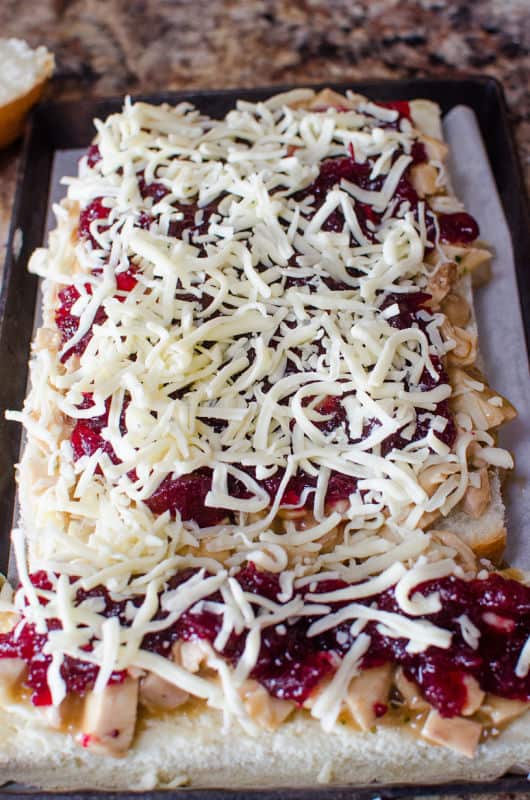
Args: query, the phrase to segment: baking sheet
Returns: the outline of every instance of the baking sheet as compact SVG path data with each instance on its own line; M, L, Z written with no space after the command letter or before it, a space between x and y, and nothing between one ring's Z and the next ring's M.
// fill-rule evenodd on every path
M104 118L121 106L122 98L105 98L95 101L44 104L36 109L28 130L14 208L10 247L7 252L4 283L0 300L0 353L0 393L3 407L16 408L22 405L30 333L32 329L36 280L25 272L28 255L43 241L45 198L53 155L58 153L51 185L61 195L60 174L76 174L79 151L61 150L88 144L93 133L93 117ZM452 109L455 102L464 102L476 110L491 158L495 158L495 173L504 206L510 210L509 226L512 232L516 264L518 268L520 296L527 299L525 316L527 337L530 345L530 281L526 272L530 257L530 239L528 235L528 211L525 205L524 186L509 129L506 106L501 86L489 77L458 78L452 79L373 80L356 84L357 91L383 99L426 97L438 102L444 110ZM367 800L374 797L395 800L422 795L486 794L506 792L526 793L529 787L525 777L509 775L491 782L472 783L462 782L434 786L314 787L300 789L227 791L185 789L185 795L193 800L246 800L250 796L267 800L342 800ZM16 424L2 425L0 419L0 438L3 446L0 453L0 506L2 510L0 551L4 568L8 557L8 534L13 516L13 464L17 458L19 437ZM148 102L177 102L185 98L214 116L225 112L238 96L254 101L272 95L272 86L254 90L199 91L191 96L187 93L164 93L142 98ZM64 799L64 794L27 790L17 785L0 791L0 800L10 800L14 792L22 800ZM483 149L471 140L469 165L476 179L481 173L480 154ZM514 277L511 271L511 305L520 324L520 314ZM484 219L473 198L469 199L464 190L460 189L461 196L484 226ZM79 800L110 796L100 792L80 792L72 796ZM168 792L135 792L141 800L166 797ZM524 338L514 334L513 341L524 357ZM119 792L112 795L115 800L132 800L131 792ZM459 158L454 167L464 175L466 164ZM332 84L337 91L344 91L352 85ZM448 115L448 137L456 124ZM463 129L466 136L475 135L464 122ZM523 443L528 425L522 424L521 429ZM22 229L24 234L16 248L17 235ZM527 376L526 362L519 374ZM455 140L459 148L463 145L455 132ZM512 256L506 269L513 270ZM490 242L495 239L489 229ZM273 88L287 90L292 86Z
M495 251L491 280L487 285L476 290L474 296L481 352L491 386L506 396L519 411L518 418L501 429L498 442L513 453L517 467L505 484L503 493L506 504L508 536L507 561L515 567L530 570L530 537L525 536L526 520L530 520L530 379L511 237L474 111L464 106L456 106L443 119L444 134L450 149L449 171L456 194L479 223L482 237ZM51 207L66 194L66 187L61 184L61 177L76 175L78 160L86 150L58 150L55 154L52 170L46 224L47 232L55 226L55 218ZM40 296L36 319L40 316Z

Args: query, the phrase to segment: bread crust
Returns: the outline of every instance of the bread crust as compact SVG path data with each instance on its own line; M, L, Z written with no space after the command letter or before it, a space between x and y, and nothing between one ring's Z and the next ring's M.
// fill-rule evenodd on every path
M112 790L145 790L190 784L198 788L252 788L289 786L308 787L320 783L357 786L374 783L445 783L457 780L479 781L493 779L530 760L530 712L514 722L498 736L481 744L475 757L470 759L417 738L407 726L394 727L380 726L375 734L359 732L339 724L330 732L323 731L318 722L300 711L273 733L264 731L257 737L249 737L237 725L223 732L221 713L204 707L198 711L156 717L142 725L131 750L121 760L92 753L79 747L72 738L49 728L15 709L10 713L0 708L0 776L3 781L21 781L48 789L75 791L86 788Z
M505 508L502 496L502 485L498 468L491 468L489 472L491 498L488 506L479 519L473 519L458 506L443 521L443 527L449 529L458 535L473 551L477 558L486 558L497 564L501 562L506 545ZM471 312L471 316L466 330L478 339L478 333L473 298L472 275L466 274L460 279L454 291L464 298L468 304ZM480 350L477 355L480 361Z

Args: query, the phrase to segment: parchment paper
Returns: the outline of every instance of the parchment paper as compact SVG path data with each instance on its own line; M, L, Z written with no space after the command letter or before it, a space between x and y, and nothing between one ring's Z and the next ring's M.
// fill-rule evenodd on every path
M518 410L519 418L505 426L500 433L500 444L513 452L516 462L516 470L505 484L504 493L507 510L508 543L507 558L511 564L522 569L530 569L530 379L510 235L474 112L467 107L457 106L444 119L444 133L450 148L451 157L449 171L456 194L479 223L482 238L492 245L496 256L493 263L492 280L474 293L479 332L479 344L491 385L510 400ZM65 195L65 188L60 182L62 175L76 175L78 161L84 150L69 150L56 152L51 179L47 223L47 232L55 226L51 205Z
M482 238L492 245L495 253L491 279L486 286L476 290L474 296L479 333L479 344L487 375L493 388L508 398L518 410L519 417L501 429L499 437L500 444L512 452L516 462L515 472L505 483L503 495L506 503L508 536L507 561L521 569L530 569L530 378L510 234L474 113L468 108L460 106L451 110L444 121L444 131L451 153L450 172L456 194L479 223Z

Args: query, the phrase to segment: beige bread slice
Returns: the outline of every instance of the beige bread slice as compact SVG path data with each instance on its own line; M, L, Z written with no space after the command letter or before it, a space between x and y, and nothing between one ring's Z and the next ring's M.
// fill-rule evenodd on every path
M499 470L491 467L488 471L491 496L490 503L482 515L477 520L463 511L460 503L443 522L444 527L459 535L478 557L484 557L496 562L501 561L506 544L505 508L502 496L502 487ZM464 264L462 254L459 255L460 269L465 271L455 289L457 293L462 295L468 303L472 316L466 328L478 341L479 349L477 360L481 367L480 342L474 305L473 288L488 280L491 258L485 257L486 249L475 250L464 247L463 252L475 253L476 264ZM410 102L412 120L416 128L429 137L443 141L443 131L439 106L431 101L421 99ZM439 520L434 527L442 527ZM448 251L459 249L449 246ZM486 280L482 280L480 276L486 276Z
M109 789L132 789L176 785L189 778L197 786L224 786L310 785L327 777L335 783L397 782L403 780L403 764L407 763L407 781L416 782L454 779L484 779L501 774L515 762L530 757L530 735L520 739L520 749L514 748L512 730L484 744L473 762L420 740L407 729L383 726L372 736L339 726L332 732L324 732L318 722L301 713L275 733L264 732L254 740L235 727L223 733L220 713L205 709L191 714L181 713L158 717L140 726L133 748L121 762L79 749L73 738L36 723L36 714L17 708L8 716L0 711L0 775L4 780L21 779L48 788L76 789L88 786ZM461 526L467 533L470 525L477 524L476 547L490 541L503 514L491 508L477 522L461 512L454 512L454 518L463 515ZM458 531L458 523L450 515L443 526Z
M319 782L362 785L372 783L436 783L460 780L489 780L506 773L512 766L530 761L530 713L513 722L500 735L481 744L473 760L419 739L405 726L379 726L375 736L340 725L326 733L317 721L300 712L273 733L264 731L257 737L248 736L237 726L223 731L221 713L205 708L197 712L156 717L139 732L131 749L122 760L97 755L79 747L72 738L36 722L34 717L15 708L10 712L0 709L0 780L35 784L46 789L75 790L83 789L144 790L190 784L195 787L256 788L271 786L314 786Z
M487 509L480 518L475 519L465 512L458 506L445 519L436 521L435 527L449 530L457 534L473 551L478 558L487 558L497 563L501 561L506 543L505 508L502 496L502 487L498 469L489 470L491 499Z
M505 508L502 497L502 488L499 470L491 467L488 471L490 483L491 500L485 511L477 520L462 510L461 503L444 519L435 521L434 527L441 527L449 529L458 534L473 550L477 556L497 561L501 561L506 543ZM477 365L481 368L480 345L473 296L473 287L487 282L491 260L491 254L486 246L476 247L443 245L449 259L455 258L459 265L460 280L453 291L463 296L470 308L471 316L466 329L478 342ZM409 102L411 119L414 126L426 139L428 148L440 151L438 155L442 161L444 156L440 149L446 152L440 109L439 105L428 99L416 99ZM326 89L317 94L311 101L310 106L334 105L354 107L359 100L366 100L360 95L353 95L348 99L334 91ZM298 105L306 105L308 100L301 98ZM450 181L447 188L452 195Z
M499 470L491 467L488 472L491 496L490 504L479 518L474 518L463 510L461 502L445 519L436 521L435 527L442 527L459 535L478 557L484 557L496 562L501 561L506 543L505 508L502 496L502 486ZM466 274L460 280L454 290L465 298L471 310L471 317L466 330L479 340L473 296L472 275ZM481 366L480 351L477 358Z

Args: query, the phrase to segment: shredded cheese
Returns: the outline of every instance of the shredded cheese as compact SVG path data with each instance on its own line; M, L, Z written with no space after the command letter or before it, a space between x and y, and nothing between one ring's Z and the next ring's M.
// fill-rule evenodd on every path
M462 430L452 450L439 437L447 423L436 407L451 396L451 386L438 380L437 361L447 350L439 330L445 317L422 309L421 323L397 330L398 297L425 290L432 268L426 262L425 208L417 217L393 195L413 160L409 154L417 134L407 124L394 131L380 123L397 120L397 112L368 102L347 113L289 108L285 102L307 98L303 90L256 104L242 102L221 121L205 117L187 104L155 107L127 101L122 111L97 124L100 161L81 160L79 177L67 179L68 199L55 209L59 223L48 250L35 253L30 268L45 279L46 329L58 335L49 309L59 304L57 292L69 285L78 293L68 312L77 325L56 353L37 346L32 364L32 387L23 411L9 416L24 423L30 438L25 458L36 465L31 521L13 535L21 584L14 603L41 633L57 618L63 629L50 631L48 680L56 706L65 697L60 668L65 654L99 665L95 691L102 691L114 669L143 668L236 717L252 732L238 691L257 663L263 630L307 615L315 619L307 633L311 637L349 620L357 638L311 712L328 731L335 723L348 685L371 641L362 630L369 621L390 636L405 638L411 651L450 646L450 633L427 622L352 602L393 587L402 612L416 617L439 610L439 596L409 596L417 584L455 571L453 558L425 561L431 537L420 529L423 514L449 513L470 483L465 453L472 435ZM198 613L206 607L221 618L209 660L221 683L202 678L140 647L144 637L174 623L188 609ZM211 484L204 507L224 510L221 521L202 527L176 512L155 514L148 503L161 484L211 468ZM349 158L349 145L380 188L365 188L339 177L319 206L309 189L327 158ZM276 601L243 591L233 576L246 560L280 575L281 592ZM102 585L116 598L141 598L126 605L126 626L96 602L75 603L76 592ZM71 430L98 417L106 419L98 434L105 445L74 457ZM245 647L234 671L218 657L232 634L246 632ZM35 569L47 570L52 586L44 603L28 576ZM329 503L329 491L336 474L350 479L347 499ZM302 471L309 481L296 502L288 501L288 483ZM438 467L449 474L430 495L423 486L429 470ZM317 593L318 582L332 576L352 583L346 589ZM508 456L489 442L481 451L489 463L506 465ZM197 572L173 590L167 583L176 572L190 567ZM79 237L77 216L101 208ZM380 224L362 218L362 203L380 215ZM335 423L327 403L335 399L345 413ZM462 620L463 637L474 641L473 626ZM329 229L328 221L339 213L343 230ZM348 605L332 614L329 603L346 601ZM428 389L421 385L426 374L437 384ZM528 669L525 645L519 670ZM383 449L392 436L402 443ZM414 438L419 424L427 433Z

